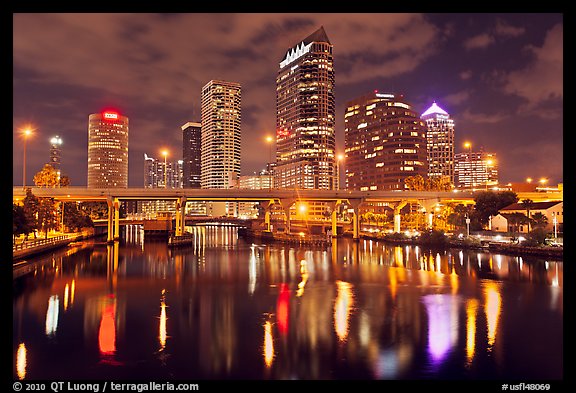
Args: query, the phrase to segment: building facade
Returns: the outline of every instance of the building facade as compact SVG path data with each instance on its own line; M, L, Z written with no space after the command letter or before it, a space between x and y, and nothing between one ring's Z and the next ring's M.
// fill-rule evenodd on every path
M183 149L182 153L183 165L183 188L201 188L201 123L188 122L181 126L183 138Z
M441 108L435 102L421 115L421 119L425 121L426 127L427 153L428 177L448 177L452 185L455 182L454 175L454 156L455 152L454 147L455 136L454 121L446 111Z
M183 188L183 160L179 160L174 162L170 161L164 161L164 159L156 159L145 154L144 155L144 188Z
M201 99L201 188L216 189L229 188L229 176L233 173L239 176L241 169L241 87L240 83L212 80L202 88Z
M128 188L128 147L129 121L128 117L120 115L119 113L111 111L106 111L102 113L97 113L89 115L88 139L88 175L87 184L88 188Z
M346 189L363 191L372 190L405 190L404 180L410 176L420 175L424 177L427 175L426 148L426 127L424 122L402 95L373 92L348 102L346 106L345 119L345 151Z
M498 165L496 157L496 153L488 153L483 151L475 152L468 151L455 154L455 186L460 189L487 189L498 185Z
M335 78L333 62L332 46L323 27L321 27L286 52L279 66L276 82L276 161L274 167L275 188L336 189L335 146Z

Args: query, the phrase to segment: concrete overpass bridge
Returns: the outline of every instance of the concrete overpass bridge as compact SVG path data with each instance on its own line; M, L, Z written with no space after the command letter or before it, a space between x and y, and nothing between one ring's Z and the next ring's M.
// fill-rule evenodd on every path
M360 205L365 203L388 202L394 209L394 232L400 232L400 211L407 203L419 203L431 218L435 206L439 203L452 203L474 204L474 193L470 191L369 191L290 189L175 189L153 188L117 188L101 189L82 187L47 188L43 187L26 187L31 189L33 194L38 197L51 197L59 201L106 201L108 205L108 242L119 238L119 209L121 200L176 200L176 216L175 235L184 234L184 209L187 201L261 202L265 210L265 222L269 232L271 228L271 209L275 204L284 210L286 218L286 227L289 232L290 218L289 209L296 202L302 201L311 202L326 202L332 206L332 232L336 234L336 207L343 202L353 209L353 238L359 238L359 223L358 214ZM21 187L13 187L13 200L22 200L26 194L25 188Z

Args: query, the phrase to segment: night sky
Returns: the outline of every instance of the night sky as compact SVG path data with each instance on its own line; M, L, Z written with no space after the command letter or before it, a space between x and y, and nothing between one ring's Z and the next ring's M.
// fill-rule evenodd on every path
M36 131L27 143L27 185L49 159L50 139L57 134L63 139L62 172L70 177L72 186L85 186L87 182L88 115L112 107L129 118L129 187L142 187L144 154L159 157L162 147L171 151L168 160L182 159L182 125L189 121L200 121L200 89L211 79L239 82L242 86L242 175L251 174L264 168L269 153L265 137L275 133L275 79L285 51L323 25L334 49L337 151L344 151L344 112L347 101L374 90L401 94L421 114L435 101L455 120L456 152L464 151L463 141L471 141L473 152L480 149L497 154L501 183L524 181L528 177L549 179L551 186L563 181L563 14L557 13L385 14L310 14L304 13L176 14L14 13L13 18L13 185L22 185L23 145L20 131L29 125Z

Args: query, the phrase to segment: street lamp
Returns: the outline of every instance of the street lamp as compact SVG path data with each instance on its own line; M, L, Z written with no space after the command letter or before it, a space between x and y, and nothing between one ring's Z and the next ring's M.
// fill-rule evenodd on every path
M555 244L557 241L557 213L555 212L552 213L553 217L554 233L554 238Z
M167 158L168 152L167 150L163 150L161 153L164 157L164 188L167 188Z
M268 170L269 174L271 174L272 156L272 151L273 137L271 136L266 136L266 141L269 145L269 153Z
M470 217L469 219L467 212L466 214L466 218L465 222L466 220L467 232L467 237L471 236L470 235L470 231L469 229L470 223Z
M26 187L25 182L26 184L26 146L27 138L32 134L32 130L30 128L26 128L26 129L22 131L23 139L24 139L23 150L23 189L27 188Z
M337 188L339 191L340 187L340 164L343 159L344 159L344 155L342 154L338 154L337 157L337 177L336 175L337 181Z

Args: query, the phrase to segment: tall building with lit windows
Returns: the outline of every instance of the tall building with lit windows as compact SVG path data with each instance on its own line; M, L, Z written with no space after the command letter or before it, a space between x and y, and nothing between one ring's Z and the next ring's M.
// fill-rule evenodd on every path
M183 149L182 153L183 163L183 188L201 188L201 123L188 122L181 126L183 138Z
M102 113L97 113L89 115L88 139L88 171L87 188L128 188L128 144L129 118L113 111L106 111Z
M241 169L241 87L240 83L212 80L202 88L201 95L201 188L212 189L229 188L229 178L234 174L239 177Z
M498 165L496 153L489 153L482 150L477 152L468 151L455 154L455 186L460 189L486 189L492 187L497 186L499 181L498 176Z
M276 82L276 161L274 169L275 188L337 189L335 153L335 78L333 62L332 46L323 27L320 28L287 50L280 62Z
M420 175L425 177L427 173L426 150L426 127L424 122L400 94L381 93L375 91L350 101L346 104L345 121L345 151L346 189L363 191L374 190L404 190L406 177Z
M435 102L421 115L421 119L425 121L426 125L427 153L428 177L447 177L453 185L454 183L454 121L446 111L441 108Z

